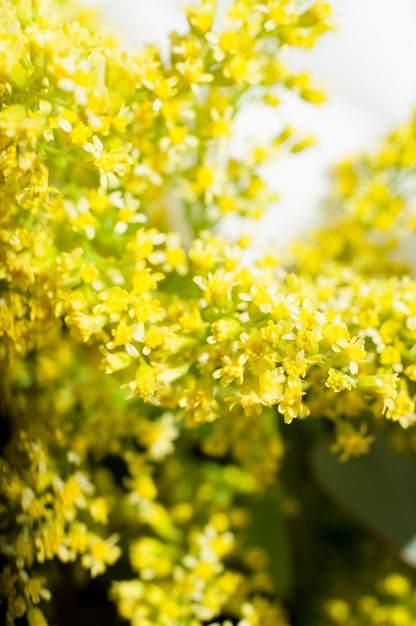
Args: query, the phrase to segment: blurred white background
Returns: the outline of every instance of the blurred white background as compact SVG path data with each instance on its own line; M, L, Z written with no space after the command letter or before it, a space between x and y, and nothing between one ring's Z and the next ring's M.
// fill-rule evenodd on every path
M319 220L319 205L326 192L328 168L344 157L370 147L393 127L408 120L416 101L416 0L332 0L337 30L323 36L315 49L289 53L285 60L298 70L307 70L327 92L328 102L317 107L289 98L279 110L285 121L302 130L313 133L318 138L318 146L296 156L284 159L266 170L265 175L273 187L279 192L281 199L276 208L267 215L259 227L258 238L283 242ZM187 27L179 7L185 3L175 0L82 0L87 4L100 7L105 20L113 27L123 32L126 45L153 42L166 46L168 32L172 30L182 31ZM277 122L275 112L265 116L254 109L246 113L239 123L241 138L250 128L250 135L267 139Z

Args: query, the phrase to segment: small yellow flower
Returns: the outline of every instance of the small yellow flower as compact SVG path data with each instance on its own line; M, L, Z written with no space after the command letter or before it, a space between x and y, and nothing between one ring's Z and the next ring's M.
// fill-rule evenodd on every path
M331 367L328 372L328 377L325 383L325 386L331 389L336 393L338 393L344 390L351 390L352 386L349 377L343 373Z
M115 545L119 538L118 534L114 534L104 540L92 534L89 540L87 551L82 557L81 562L83 567L89 570L91 575L93 578L105 571L108 565L113 565L120 555L121 551L119 547Z
M337 434L336 443L331 446L331 451L335 453L341 453L340 457L340 461L343 462L347 461L350 456L360 456L369 452L371 443L374 441L374 437L370 435L366 437L367 431L367 426L364 424L361 425L359 431L355 430L353 427L346 423L342 422L342 423L337 424Z
M299 381L289 379L282 398L278 405L278 409L283 416L286 424L290 424L294 419L301 415L308 415L308 410L302 403L302 397L306 394L302 390Z
M153 368L144 362L142 361L136 371L135 379L126 385L122 385L122 389L131 390L131 395L127 396L130 398L137 397L141 398L145 401L155 405L159 405L159 400L154 396L159 387Z
M214 379L220 379L220 384L223 386L227 386L236 379L240 384L243 382L245 365L247 358L242 352L237 358L233 360L228 356L226 355L221 358L223 366L213 372Z

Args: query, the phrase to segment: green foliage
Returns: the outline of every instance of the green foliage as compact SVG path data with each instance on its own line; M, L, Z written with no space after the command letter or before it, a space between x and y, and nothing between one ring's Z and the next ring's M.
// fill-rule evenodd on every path
M371 445L371 454L352 460L347 464L338 463L324 443L315 452L315 465L319 479L333 497L368 525L392 541L401 549L411 542L415 533L414 519L416 518L415 503L415 479L416 465L414 460L394 451L383 437L379 436Z

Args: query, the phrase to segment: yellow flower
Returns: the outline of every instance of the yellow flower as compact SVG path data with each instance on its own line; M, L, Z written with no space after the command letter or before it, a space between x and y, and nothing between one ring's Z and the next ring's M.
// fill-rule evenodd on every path
M209 423L215 421L218 417L218 404L213 396L210 387L202 382L190 388L182 391L178 404L182 408L190 426L198 424Z
M237 345L242 349L244 358L250 366L254 374L260 375L265 371L273 369L275 365L276 355L270 350L270 346L263 339L261 332L255 332L251 334L243 333L240 336L240 340Z
M233 360L228 356L226 355L221 358L223 366L213 372L214 379L220 379L220 383L223 387L229 385L232 381L237 380L240 384L243 382L245 365L248 357L242 353L237 358Z
M331 367L328 372L328 377L325 383L325 386L331 389L336 393L338 393L344 390L351 390L352 386L351 381L348 376L341 372Z
M358 379L356 386L362 393L375 397L382 398L388 400L393 399L397 397L397 392L398 374L381 374L379 375L366 376Z
M301 415L304 416L308 414L308 410L302 403L302 397L306 394L302 390L299 381L289 379L281 400L278 405L278 409L283 416L286 424L290 424L294 419Z
M119 547L115 545L119 538L118 534L114 534L104 540L95 535L91 535L88 541L87 551L82 557L81 561L83 568L90 570L91 577L95 577L105 571L108 565L113 565L120 555L121 551Z
M409 395L407 387L404 381L402 381L398 392L388 404L386 414L386 418L394 421L398 421L403 428L407 428L415 423L416 423L416 408L415 401Z
M365 424L361 424L359 431L356 430L347 423L341 422L337 424L337 434L336 443L331 446L331 451L336 453L341 452L340 461L345 462L351 456L360 456L369 452L371 443L375 440L373 436L366 436L367 432L367 427Z
M128 398L138 397L143 399L144 401L156 405L160 405L159 400L154 396L159 387L153 368L143 361L141 361L136 371L135 379L126 385L123 385L122 388L131 391L131 393Z

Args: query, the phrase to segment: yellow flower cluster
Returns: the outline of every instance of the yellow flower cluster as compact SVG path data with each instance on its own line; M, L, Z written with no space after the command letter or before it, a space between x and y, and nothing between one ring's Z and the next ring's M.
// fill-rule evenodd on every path
M413 230L415 226L414 189L414 178L412 171L416 155L415 132L416 119L414 115L410 123L397 128L382 141L378 151L372 154L361 155L355 160L342 162L336 169L336 195L343 200L347 213L366 228L384 234L384 243L393 238L406 238Z
M57 575L47 562L72 563L95 578L121 557L129 560L135 578L112 582L111 595L121 616L136 626L199 626L203 624L284 626L288 620L276 597L264 548L249 549L247 537L251 514L247 500L276 488L284 454L282 424L301 418L326 417L334 423L341 460L369 451L374 423L398 422L405 429L416 421L414 391L415 372L416 284L401 271L386 277L394 264L370 267L382 245L374 244L368 231L380 227L373 203L383 195L379 185L363 210L359 177L343 165L342 193L350 193L348 226L336 238L325 232L297 251L287 267L268 252L248 264L245 240L231 241L215 233L224 214L259 217L273 197L260 175L262 162L283 147L296 153L309 142L287 127L271 143L269 151L257 146L237 159L230 147L236 115L252 97L273 108L288 89L314 104L323 99L305 74L294 75L280 62L281 50L288 46L308 47L330 27L328 3L291 0L234 0L222 16L212 0L205 0L187 9L188 32L172 35L168 60L152 45L128 54L92 29L89 16L63 1L0 0L0 361L2 409L11 426L0 467L1 522L0 553L8 563L0 582L9 625L26 613L29 626L42 626L55 617L47 605ZM408 161L366 165L380 170L409 167ZM398 212L385 183L386 211ZM405 131L388 141L406 141Z
M328 624L343 624L347 626L368 626L376 624L380 626L411 626L416 623L416 598L413 586L409 579L401 574L393 573L377 581L375 592L361 597L356 603L349 603L339 599L333 599L327 602L325 608L326 615L329 619Z
M94 496L94 487L84 472L75 469L79 461L74 453L59 460L66 468L67 479L59 478L63 473L46 451L41 441L30 438L25 431L20 431L12 449L5 451L10 463L5 459L0 459L0 494L9 503L3 519L2 530L5 534L0 537L0 551L15 563L16 571L7 566L2 575L2 592L8 603L8 621L24 616L25 611L43 600L50 600L51 593L45 586L46 579L42 576L32 576L30 572L35 562L40 564L57 558L64 563L81 558L81 563L94 577L103 572L107 565L114 563L120 554L120 548L115 545L119 536L113 535L104 539L92 530L91 523L103 524L107 522L108 504L104 499ZM83 522L83 515L89 519L89 525Z

